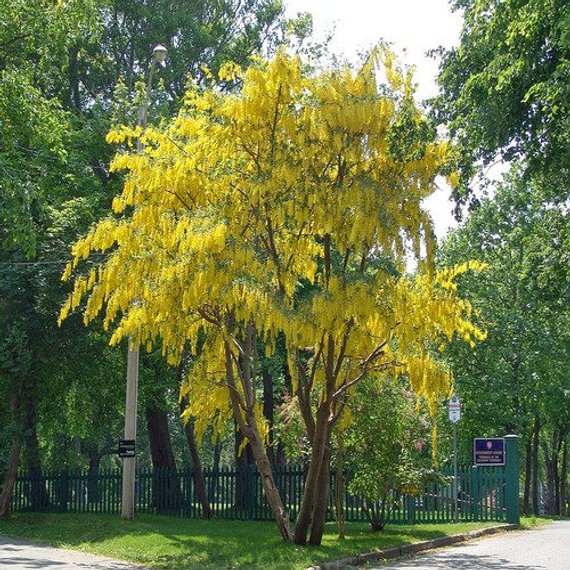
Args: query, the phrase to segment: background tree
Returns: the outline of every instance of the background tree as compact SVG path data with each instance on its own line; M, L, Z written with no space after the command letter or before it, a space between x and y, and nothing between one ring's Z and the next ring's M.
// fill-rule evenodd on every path
M463 11L464 20L459 47L444 52L438 80L443 92L435 101L437 119L449 127L461 153L461 184L455 195L463 200L477 165L486 167L498 158L504 161L522 160L529 175L538 176L547 196L565 199L568 195L568 181L570 173L570 146L566 137L570 127L570 8L566 0L452 0L452 7Z
M88 418L97 412L98 404L87 389L80 400L81 384L99 384L107 426L100 426L117 439L117 406L107 406L106 395L113 393L112 382L121 382L122 357L111 356L102 336L87 333L75 319L59 333L52 328L66 288L59 283L60 262L71 244L105 210L120 178L107 172L111 149L103 140L113 116L136 117L136 81L144 76L152 46L161 41L173 49L163 88L156 90L161 106L152 100L150 120L155 120L156 109L175 108L189 72L200 73L202 63L215 68L227 57L234 57L246 66L252 53L283 40L283 10L279 2L264 1L169 4L168 9L141 1L73 0L62 2L31 0L10 5L3 2L0 10L0 287L2 366L6 406L1 413L3 433L13 451L7 472L15 475L21 437L27 436L36 466L40 460L71 466L85 465L85 451L93 470L110 443L94 430L86 440L72 409L75 404ZM76 359L92 356L90 381ZM176 389L175 375L163 366L161 385L170 380L171 389ZM2 504L6 507L11 485L5 485ZM83 445L68 446L69 438L74 438ZM143 372L143 383L156 380ZM130 88L116 87L122 78ZM151 433L156 433L157 422L150 422ZM49 414L50 401L59 409Z
M469 457L472 438L513 433L521 434L526 455L525 468L524 509L528 512L532 495L535 513L539 510L539 483L543 476L552 496L553 512L559 512L561 489L566 483L555 483L564 469L562 453L568 437L568 400L566 395L569 388L568 347L569 266L568 259L570 227L563 207L543 203L542 193L515 174L501 186L494 197L485 199L479 208L471 212L463 227L451 234L442 249L442 261L447 264L475 258L490 264L478 280L466 275L461 281L461 291L470 298L489 328L488 338L471 353L456 345L452 349L452 359L458 392L464 401L465 409L461 427L465 456ZM550 475L543 471L549 461Z

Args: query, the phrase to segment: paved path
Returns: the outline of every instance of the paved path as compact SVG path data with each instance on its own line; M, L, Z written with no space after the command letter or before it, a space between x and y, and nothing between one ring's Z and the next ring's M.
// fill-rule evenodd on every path
M460 544L441 550L437 550L427 554L384 565L376 565L375 568L383 570L395 569L400 570L545 570L570 570L570 521L556 521L550 524L528 531L512 531Z
M145 570L140 567L102 557L80 552L65 550L32 544L27 542L0 536L0 569L5 570L127 570Z

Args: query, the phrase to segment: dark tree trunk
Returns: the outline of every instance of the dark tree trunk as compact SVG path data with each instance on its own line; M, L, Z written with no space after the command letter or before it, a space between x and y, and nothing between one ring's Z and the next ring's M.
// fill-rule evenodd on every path
M75 44L69 48L69 56L68 75L69 85L68 106L73 108L74 111L79 112L81 109L81 104L79 88L78 71L78 60L79 48L78 44Z
M93 504L98 503L100 499L100 495L98 481L98 477L101 459L101 455L98 453L89 453L89 463L87 483L87 500L89 504Z
M558 441L554 441L555 445L553 453L553 464L554 504L554 513L552 514L561 515L562 514L561 503L560 473L560 453L562 449L562 441L561 437L559 437ZM556 434L560 436L560 432Z
M214 446L213 461L210 481L209 488L209 496L213 498L216 496L220 467L222 447L222 443L218 440Z
M202 516L207 519L211 518L212 514L208 498L203 470L199 454L197 443L195 438L193 421L189 419L184 425L184 429L191 458L194 480L194 486L197 499L201 506ZM180 401L180 411L183 412L185 408L185 401Z
M537 415L535 418L533 439L532 448L532 488L533 510L533 514L537 517L540 513L540 502L538 485L539 477L539 471L538 456L540 436L540 430L541 424L540 419Z
M524 483L523 504L523 513L527 516L530 512L530 495L532 472L532 442L529 440L525 445L525 479Z
M265 368L262 373L263 385L263 410L264 416L268 423L269 427L269 438L268 455L273 469L278 468L284 468L287 463L284 447L279 443L275 444L274 431L275 401L275 394L272 375Z
M561 512L563 516L570 516L570 491L568 483L568 467L569 457L568 450L569 446L568 439L568 434L566 434L562 455L561 482L560 480Z
M251 446L236 425L234 444L234 459L236 471L235 500L234 504L236 509L241 510L246 510L251 506L254 499L252 492L251 482L251 474L255 464L255 460Z
M18 394L13 394L10 401L11 415L13 429L11 441L11 448L7 464L7 468L2 489L0 493L0 517L6 517L10 515L10 505L19 465L22 442L20 427L21 399Z
M168 424L168 416L166 410L159 405L153 403L147 406L145 411L150 447L153 467L159 469L176 469L176 465L171 442Z
M169 512L177 510L183 503L178 478L176 472L176 466L169 432L167 411L155 403L150 403L145 410L153 469L153 505L157 512Z
M48 510L50 502L42 469L37 432L37 419L35 393L35 381L32 374L28 380L24 384L22 399L24 415L24 434L25 458L28 475L31 481L30 492L30 505L32 510L37 511Z
M548 443L545 441L541 441L545 465L546 475L546 487L547 491L545 503L545 510L546 514L556 514L555 501L556 492L555 489L555 481L556 459L553 450L550 449Z

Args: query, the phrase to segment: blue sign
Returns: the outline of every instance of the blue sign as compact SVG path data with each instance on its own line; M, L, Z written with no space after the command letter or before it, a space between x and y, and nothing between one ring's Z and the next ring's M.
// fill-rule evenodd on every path
M504 438L474 438L474 466L496 466L505 465L505 451Z

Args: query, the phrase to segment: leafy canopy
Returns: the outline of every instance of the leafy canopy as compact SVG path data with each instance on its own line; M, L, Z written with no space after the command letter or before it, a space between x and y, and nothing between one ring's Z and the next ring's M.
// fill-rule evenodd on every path
M568 416L568 404L564 390L570 388L568 323L570 319L570 221L564 206L543 202L542 191L524 181L516 169L499 187L495 196L482 201L480 207L471 212L464 225L449 236L440 251L443 263L458 263L474 257L490 264L484 280L466 276L461 278L460 291L470 298L478 313L488 324L488 339L473 351L465 351L463 346L450 346L450 359L456 370L456 385L466 407L462 434L472 436L514 432L529 440L534 420L538 415L543 421L549 416L564 423Z
M523 160L529 174L539 177L551 196L565 198L568 194L568 178L570 167L570 147L568 141L570 106L570 5L566 0L453 0L452 5L463 10L464 22L459 46L445 53L439 77L442 94L435 102L440 121L448 124L462 152L462 189L465 190L474 171L473 164L478 161L489 164L499 156L504 160Z
M334 358L334 394L324 388L326 363L315 366L310 388L319 397L338 398L364 375L392 367L409 373L414 390L431 398L448 389L448 374L433 360L427 343L449 340L457 333L470 343L485 336L470 321L470 305L456 296L454 278L477 263L432 273L433 226L420 201L434 191L434 177L445 169L449 151L447 143L437 140L425 119L414 105L411 77L400 72L388 51L376 50L357 73L344 68L311 76L304 74L299 60L281 54L244 72L229 63L220 71L220 81L239 77L242 90L229 94L215 88L190 88L182 112L164 129L120 128L110 133L107 140L122 145L111 168L129 171L122 193L112 202L115 215L99 222L73 249L74 258L64 277L94 251L107 252L106 261L88 274L76 277L74 291L60 313L62 320L87 297L84 315L87 323L102 312L105 328L115 323L112 343L128 335L135 343L150 346L160 340L169 360L178 362L188 341L196 357L187 390L191 392L189 412L200 421L222 421L230 412L226 382L228 346L237 347L241 355L253 326L271 352L278 334L284 334L290 356L302 348L319 361ZM416 279L400 277L408 242L418 254L423 239L429 252ZM381 62L386 84L379 85L377 67ZM254 365L235 357L235 369ZM137 138L141 140L143 151L133 150ZM291 365L294 388L298 380Z

